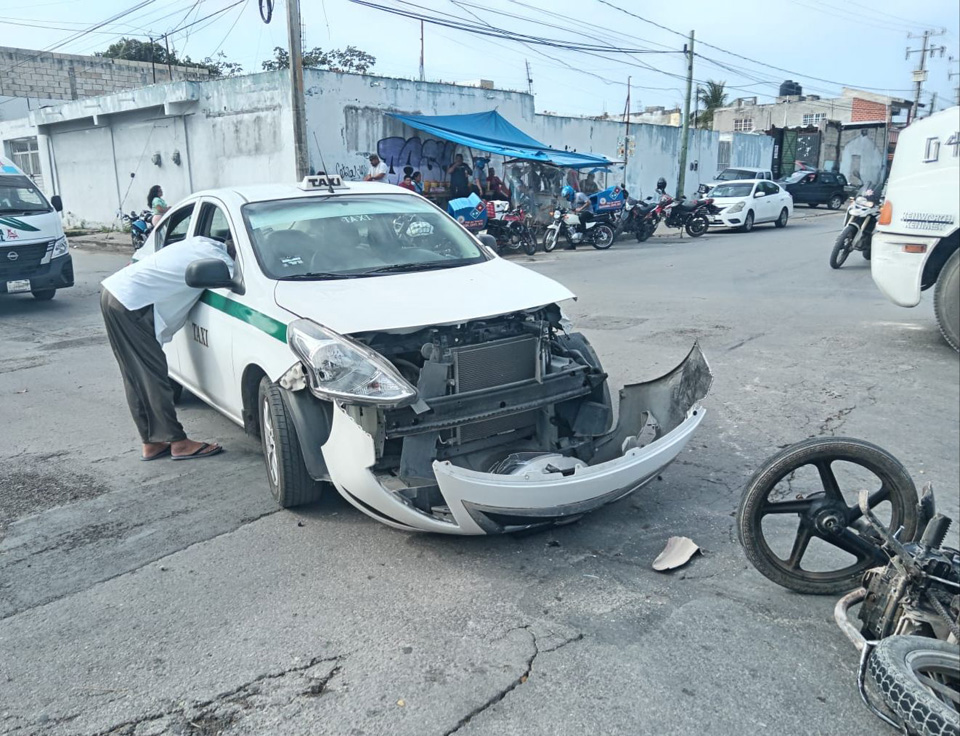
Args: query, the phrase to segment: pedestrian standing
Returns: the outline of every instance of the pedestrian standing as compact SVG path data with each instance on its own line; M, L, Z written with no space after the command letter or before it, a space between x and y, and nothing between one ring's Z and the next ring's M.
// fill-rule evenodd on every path
M452 198L460 198L468 196L470 189L470 178L473 172L471 168L464 161L462 154L456 154L454 163L446 170L450 177L450 189Z
M367 175L364 177L364 181L385 181L388 171L386 164L381 160L377 154L371 154L369 157L370 164Z
M150 189L147 196L148 208L153 212L152 222L152 226L156 226L162 217L170 208L163 198L163 191L160 185L153 185Z
M142 441L141 459L149 462L169 455L175 460L204 458L219 454L223 448L217 443L200 442L188 438L177 418L166 358L162 348L186 322L188 314L199 299L204 290L186 285L185 276L189 264L202 259L222 260L232 272L235 254L230 240L225 243L205 237L193 237L170 245L122 269L102 281L101 308L108 337L122 375L128 404Z

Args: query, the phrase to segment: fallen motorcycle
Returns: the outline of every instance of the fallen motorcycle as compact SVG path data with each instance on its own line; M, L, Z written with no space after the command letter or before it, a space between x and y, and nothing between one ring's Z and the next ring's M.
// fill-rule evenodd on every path
M748 482L737 512L739 539L749 561L765 576L787 588L804 593L846 593L835 606L835 621L860 652L858 687L862 699L874 714L903 733L925 736L958 736L960 725L960 551L942 545L952 520L936 512L932 490L927 486L919 500L911 477L895 457L875 445L851 438L818 438L792 445L770 459ZM767 521L786 522L798 518L794 539L772 533ZM838 479L852 480L861 488L871 476L873 491L859 489L854 502L848 489L846 497ZM858 606L859 627L850 619L853 606ZM843 553L846 559L838 564L834 552ZM820 540L820 549L811 550L813 540ZM812 483L820 487L808 493Z

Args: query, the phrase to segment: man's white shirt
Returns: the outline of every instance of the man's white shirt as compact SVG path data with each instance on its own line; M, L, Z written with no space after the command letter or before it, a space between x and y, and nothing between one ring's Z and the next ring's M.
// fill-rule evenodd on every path
M185 281L186 267L195 260L214 258L225 261L232 275L234 262L227 253L225 244L209 238L196 236L170 245L124 268L105 279L102 284L126 309L133 311L153 304L154 312L155 335L161 344L170 342L173 336L185 323L189 312L199 299L204 290L188 286Z
M368 175L372 179L377 176L381 175L385 175L388 173L388 169L385 163L382 160L375 166L371 164L369 168Z

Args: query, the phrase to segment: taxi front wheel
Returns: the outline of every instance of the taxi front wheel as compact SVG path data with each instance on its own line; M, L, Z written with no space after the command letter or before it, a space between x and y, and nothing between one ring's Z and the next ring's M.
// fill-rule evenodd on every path
M321 496L322 484L312 479L308 473L304 462L294 424L286 409L279 388L265 376L259 385L258 404L261 441L270 489L278 504L285 509L317 501Z

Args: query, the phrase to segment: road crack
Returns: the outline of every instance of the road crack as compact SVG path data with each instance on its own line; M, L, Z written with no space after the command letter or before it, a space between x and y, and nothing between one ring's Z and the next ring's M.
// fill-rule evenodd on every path
M459 731L476 717L503 700L512 692L521 685L527 682L533 671L535 663L540 654L555 652L568 645L583 639L584 635L580 633L568 638L549 648L541 649L539 645L537 635L528 624L511 630L525 630L530 635L533 651L527 659L522 673L515 679L482 704L472 710L462 718L450 729L444 732L443 736L451 736Z

